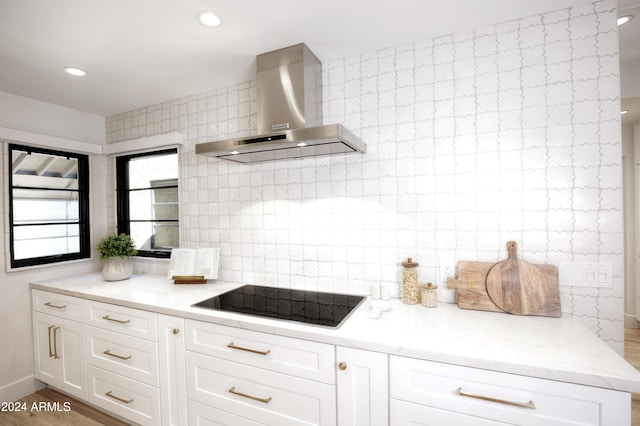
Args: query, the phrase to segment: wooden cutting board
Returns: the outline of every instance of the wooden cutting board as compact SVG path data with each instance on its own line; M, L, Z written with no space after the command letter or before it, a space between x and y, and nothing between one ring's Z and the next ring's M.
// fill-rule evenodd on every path
M449 279L448 284L448 288L457 289L457 301L460 308L467 309L498 312L506 312L494 303L487 292L486 285L486 280L489 273L496 263L492 262L464 261L459 261L457 265L457 278ZM544 275L547 286L547 295L546 302L537 311L529 313L529 315L553 317L561 317L561 312L557 269L555 265L545 264L534 264Z
M507 243L508 259L495 264L488 273L486 280L486 289L489 296L495 305L506 312L521 315L528 315L539 310L546 303L548 292L546 280L543 272L534 265L518 258L516 242L511 241Z

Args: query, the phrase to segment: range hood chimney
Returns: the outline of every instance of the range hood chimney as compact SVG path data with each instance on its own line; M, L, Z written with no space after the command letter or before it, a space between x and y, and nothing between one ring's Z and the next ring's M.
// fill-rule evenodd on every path
M202 143L195 146L196 154L211 156L243 163L250 163L315 156L361 152L366 152L366 145L341 124L322 125L322 65L312 52L303 43L288 47L259 55L256 59L256 79L258 135L247 138L238 138Z

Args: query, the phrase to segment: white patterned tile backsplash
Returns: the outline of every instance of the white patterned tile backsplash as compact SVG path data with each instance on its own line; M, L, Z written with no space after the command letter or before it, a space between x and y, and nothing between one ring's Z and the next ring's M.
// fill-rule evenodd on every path
M526 261L556 264L561 261L614 261L614 289L560 288L563 313L573 314L617 350L621 352L623 311L622 182L617 35L615 1L606 0L568 9L407 44L323 64L323 122L341 122L365 141L369 151L363 155L293 160L247 166L199 156L194 154L194 143L256 132L256 82L248 82L109 117L107 123L109 143L171 131L185 133L186 143L181 150L182 242L186 247L221 246L220 278L242 282L367 294L371 284L381 284L398 296L399 260L410 256L420 262L420 281L435 280L438 259L498 261L507 257L505 242L516 240ZM136 268L146 271L163 269L162 262L138 261Z

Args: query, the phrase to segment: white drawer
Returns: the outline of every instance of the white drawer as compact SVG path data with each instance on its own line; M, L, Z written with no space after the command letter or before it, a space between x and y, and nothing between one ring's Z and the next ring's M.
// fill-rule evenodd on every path
M84 321L84 300L80 298L33 289L32 292L32 310L45 313L59 317L65 318L80 322Z
M335 425L336 421L335 386L286 375L246 365L191 352L187 352L187 394L188 398L255 421L273 425Z
M607 418L617 410L624 409L629 394L621 392L546 380L516 375L395 356L390 356L390 397L440 409L502 422L536 426L549 425L580 424L599 425L601 418ZM391 413L392 419L397 414Z
M89 401L99 407L142 425L160 425L160 399L158 389L89 365L88 369L89 385Z
M150 340L157 341L157 319L155 313L109 304L93 301L87 301L87 308L86 323L93 326Z
M93 327L86 327L87 355L87 362L104 369L154 386L158 386L158 352L157 343L150 341L116 333Z
M221 358L244 363L273 371L280 372L335 385L335 351L334 346L320 343L252 331L203 322L188 320L186 324L186 345L189 350L211 355Z
M459 413L393 399L390 399L390 406L391 415L390 420L390 425L397 426L420 426L443 425L462 425L485 426L506 426L510 424Z
M188 425L208 426L221 425L246 426L266 426L266 424L253 421L228 412L227 412L190 400L188 403Z

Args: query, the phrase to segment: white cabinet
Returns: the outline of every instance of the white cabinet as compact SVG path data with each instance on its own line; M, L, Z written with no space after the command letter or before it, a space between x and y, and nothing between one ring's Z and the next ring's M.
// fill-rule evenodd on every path
M388 372L388 355L381 353L362 350L338 346L336 350L337 374L337 417L339 426L358 425L385 426L389 424Z
M84 348L85 340L84 325L78 322L38 312L33 312L33 330L35 365L35 377L44 382L82 400L87 400L87 378L86 361Z
M117 415L141 425L160 425L160 398L158 388L118 375L106 370L89 365L88 369L89 383L89 401L93 404Z
M187 424L186 370L185 359L185 319L164 315L158 315L159 370L162 422L163 426L182 426ZM195 422L190 424L204 424Z
M150 312L114 305L93 301L87 301L86 323L89 325L123 334L141 338L153 341L157 341L157 314Z
M198 416L212 415L218 410L243 419L239 424L302 425L336 425L335 360L334 346L195 321L187 320L187 393L190 409L196 403L210 407L212 411L200 408Z
M86 311L86 347L89 382L89 402L142 425L157 425L161 423L158 361L157 322L157 315L154 313L87 300Z
M512 424L538 426L581 425L630 425L630 394L622 392L472 368L396 356L390 356L390 374L391 420L393 425L412 424L419 418L427 419L427 414L448 424ZM428 421L420 424L433 424ZM402 412L405 407L408 411Z
M186 324L187 334L187 350L193 351L274 371L331 384L335 384L335 359L334 346L320 343L214 324L187 320Z
M231 424L236 425L370 425L374 426L429 425L521 425L525 426L594 425L630 425L630 394L625 392L447 364L351 348L177 317L33 289L32 298L35 377L79 399L84 400L137 424L170 426Z

